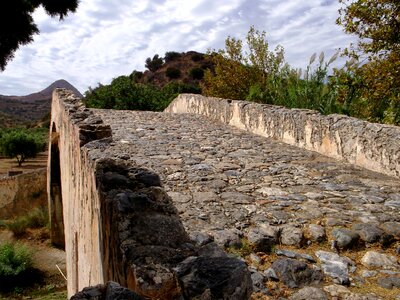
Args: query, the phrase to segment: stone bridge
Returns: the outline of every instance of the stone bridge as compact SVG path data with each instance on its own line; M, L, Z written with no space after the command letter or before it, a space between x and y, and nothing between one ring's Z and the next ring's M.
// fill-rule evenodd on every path
M86 287L115 281L147 299L248 299L252 292L255 299L400 299L400 269L399 265L400 239L400 127L374 124L338 115L326 117L312 111L287 109L245 102L210 98L193 95L180 95L163 113L88 109L70 93L64 90L56 90L53 95L51 137L48 174L48 185L52 243L66 248L69 297ZM90 298L88 291L81 299Z

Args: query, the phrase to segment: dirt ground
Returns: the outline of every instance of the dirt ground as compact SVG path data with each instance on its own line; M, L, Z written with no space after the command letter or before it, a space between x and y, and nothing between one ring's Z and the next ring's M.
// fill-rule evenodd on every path
M3 157L0 157L0 177L8 174L8 171L21 171L25 172L41 168L45 168L47 164L47 158L48 154L47 152L43 152L38 154L35 158L27 159L24 163L23 162L21 167L19 167L17 162L16 159L11 159Z
M29 299L52 300L67 299L66 286L66 281L58 268L66 275L65 252L51 246L46 228L29 230L26 235L18 240L14 238L12 233L4 228L0 228L0 245L9 242L17 242L27 245L32 252L33 262L33 267L40 272L42 278L40 283L31 287L5 294L0 294L0 300L11 299ZM15 159L11 159L0 157L0 177L8 175L8 171L17 171L28 172L37 169L46 167L47 163L47 152L43 152L38 154L36 158L28 159L19 168Z

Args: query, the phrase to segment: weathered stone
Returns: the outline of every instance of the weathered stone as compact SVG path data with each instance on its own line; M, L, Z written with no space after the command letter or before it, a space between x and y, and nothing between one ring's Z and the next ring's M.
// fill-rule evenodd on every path
M289 258L292 258L303 259L313 263L315 262L315 259L311 256L307 254L300 253L288 250L282 249L277 249L276 251L275 249L275 254L276 254L280 256L285 256Z
M273 268L270 268L266 269L263 273L264 275L268 280L277 281L279 280L279 278L276 273L274 269Z
M321 262L321 267L325 275L326 275L332 278L340 284L345 285L349 285L350 281L348 271L349 264L349 260L342 257L335 253L324 251L316 251L316 255Z
M323 280L323 276L321 271L312 269L304 262L292 259L286 258L278 259L270 266L276 273L279 278L287 287L292 288L302 287L307 285L318 284Z
M377 271L371 270L363 270L361 273L362 277L367 278L376 276L378 273Z
M267 290L265 284L265 279L263 275L259 272L254 272L251 274L251 278L253 285L253 292L267 292Z
M190 299L198 298L198 299L249 299L252 292L252 285L251 276L247 269L245 263L236 259L225 257L203 258L190 257L177 266L176 272L183 290L183 294L185 298ZM200 297L207 295L207 298Z
M322 242L326 239L326 235L324 227L320 225L314 224L309 224L306 231L305 232L305 237L313 242L317 242L318 243Z
M352 226L352 230L358 233L363 241L367 242L368 243L374 243L379 241L382 237L384 233L384 231L374 224L368 224L358 223L360 224L355 224Z
M340 299L345 296L343 295L350 294L351 294L350 290L347 288L341 285L334 284L332 285L326 286L323 288L325 292L326 292L332 297L336 297L332 299L336 299L337 297L341 297L338 299Z
M252 264L257 266L258 265L262 263L262 259L256 254L255 253L251 253L249 256L249 258Z
M198 254L199 256L208 257L226 257L227 255L225 251L219 246L216 243L212 242L211 242L204 245L198 250Z
M239 236L237 232L233 230L218 230L213 232L214 239L216 243L222 247L231 247L238 248L240 247L242 243Z
M301 246L304 241L303 233L302 229L292 226L284 226L282 227L281 236L281 243L284 245L288 245Z
M212 235L202 232L193 232L189 234L191 240L194 241L196 245L201 246L202 246L211 242L215 240L214 239Z
M273 227L252 227L254 228L250 228L247 234L247 238L250 243L254 246L254 250L257 251L269 253L274 245L278 242L278 237L279 231L278 229L274 230Z
M210 191L208 192L197 192L193 193L193 201L200 202L200 203L205 202L210 202L217 201L219 198L215 192Z
M367 267L378 268L390 269L399 270L400 267L397 261L396 257L373 251L369 251L362 257L361 262L362 264Z
M400 277L385 277L377 279L377 282L380 286L387 289L400 288Z
M326 300L328 299L325 294L321 289L314 287L304 287L288 298L291 300Z
M128 289L119 285L118 283L110 281L103 285L98 285L93 287L89 287L85 288L80 292L71 297L71 300L114 300L145 300L141 297L139 295Z
M400 238L400 222L387 222L381 225L381 226L385 232L398 238Z
M360 237L356 232L343 228L336 228L332 231L332 235L337 244L337 246L341 249L346 249L351 248L357 245Z

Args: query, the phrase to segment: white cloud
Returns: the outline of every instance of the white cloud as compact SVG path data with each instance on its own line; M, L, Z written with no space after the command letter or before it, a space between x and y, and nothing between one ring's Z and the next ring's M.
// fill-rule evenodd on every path
M325 51L328 56L332 55L336 49L345 47L352 41L352 37L345 35L335 23L339 6L337 0L311 0L307 1L289 0L234 0L226 1L204 0L117 0L87 0L81 2L76 13L59 22L57 18L52 19L41 9L35 12L34 17L41 31L40 35L35 36L34 42L18 50L14 59L0 75L0 94L15 94L20 95L38 91L60 78L64 78L83 92L90 86L96 86L98 82L107 83L114 77L124 74L129 74L135 69L143 70L145 58L157 53L163 56L166 51L186 51L193 50L205 52L210 48L216 49L224 47L224 40L228 35L244 39L249 27L254 24L257 29L266 31L272 48L279 44L285 47L287 60L294 66L304 67L312 53Z

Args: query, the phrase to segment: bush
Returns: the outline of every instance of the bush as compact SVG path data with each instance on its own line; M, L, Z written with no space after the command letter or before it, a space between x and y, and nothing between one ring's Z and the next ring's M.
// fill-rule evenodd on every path
M164 53L166 54L164 58L165 62L170 62L177 59L178 57L179 59L182 55L183 54L176 52L172 51Z
M16 276L26 271L32 267L32 254L30 250L25 246L17 243L15 244L11 243L7 243L0 246L0 278L7 276Z
M162 58L160 58L158 54L155 54L152 59L149 56L146 60L145 63L145 67L152 72L154 72L161 68L162 67L164 62Z
M181 71L179 69L172 67L168 67L166 71L166 76L171 79L176 79L180 77L181 75Z
M192 61L196 62L200 61L204 59L204 54L200 53L193 53L191 57Z
M204 75L204 70L201 68L197 68L199 67L195 68L194 68L190 70L189 75L194 79L200 80L203 79Z
M33 268L32 267L32 252L27 246L17 243L7 243L0 246L0 290L5 292L14 291L22 291L22 287L31 285L38 282L41 282L43 274L39 271Z

